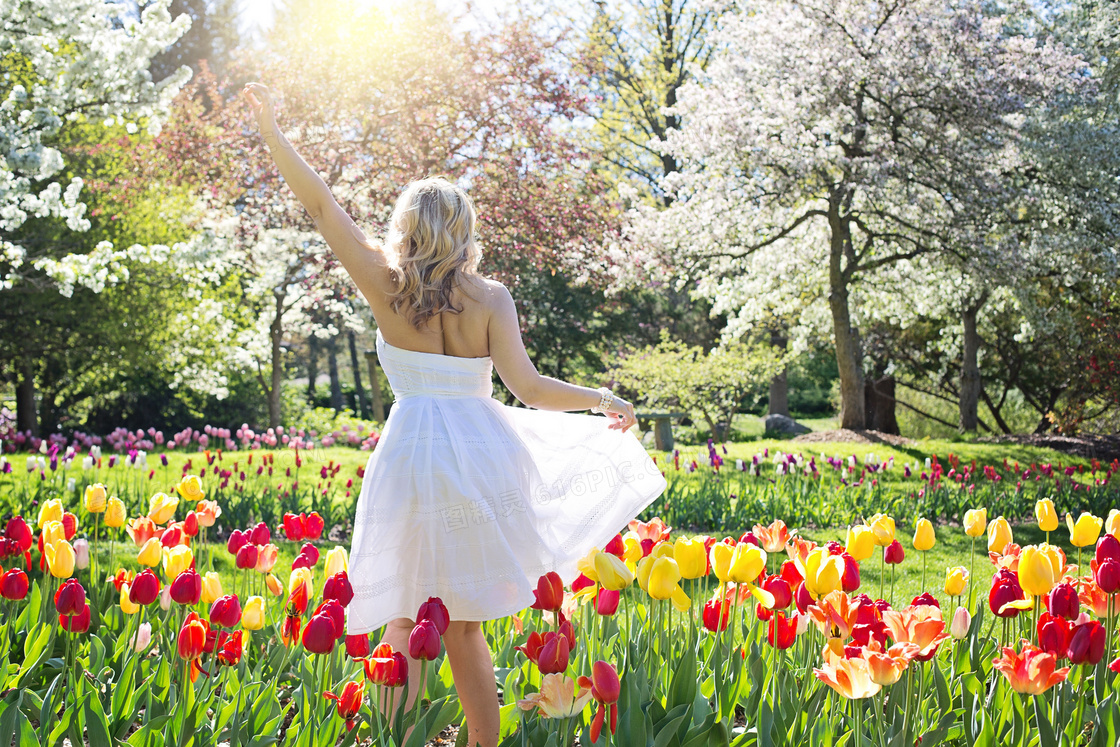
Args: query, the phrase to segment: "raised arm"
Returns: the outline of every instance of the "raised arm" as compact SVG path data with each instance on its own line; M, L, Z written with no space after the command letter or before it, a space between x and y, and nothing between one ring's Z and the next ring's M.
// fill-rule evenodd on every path
M528 356L521 337L515 304L507 289L499 285L494 292L494 302L488 328L491 359L501 379L519 401L530 407L544 410L565 411L588 410L600 404L600 394L598 390L576 385L541 375ZM608 427L625 431L636 423L633 406L622 398L614 396L607 414L612 421Z
M272 157L285 181L315 222L318 229L366 298L372 301L374 296L386 292L383 283L387 265L384 254L367 240L363 233L337 202L326 183L302 158L283 134L278 126L269 89L261 83L248 83L243 91L256 117L259 129Z

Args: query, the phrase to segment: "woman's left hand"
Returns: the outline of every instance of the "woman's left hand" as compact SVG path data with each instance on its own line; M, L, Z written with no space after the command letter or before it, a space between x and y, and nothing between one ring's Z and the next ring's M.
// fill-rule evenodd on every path
M243 89L242 93L246 97L255 116L260 130L264 131L275 128L275 113L271 93L268 87L263 84L255 82L249 82Z
M626 431L637 423L633 405L629 402L615 395L609 408L606 412L607 417L612 420L608 428L622 431Z

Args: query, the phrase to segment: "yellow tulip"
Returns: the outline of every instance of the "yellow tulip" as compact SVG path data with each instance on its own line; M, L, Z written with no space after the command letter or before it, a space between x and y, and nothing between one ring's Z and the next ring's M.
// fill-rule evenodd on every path
M1083 547L1095 544L1103 526L1103 521L1099 518L1084 511L1075 522L1071 514L1067 514L1066 520L1070 533L1070 543L1076 547Z
M1009 523L1003 516L999 516L990 523L988 527L988 551L999 554L1003 554L1009 544L1013 543L1013 534Z
M632 565L637 563L643 558L644 554L639 540L633 536L624 538L625 551L623 559L626 563Z
M137 613L140 609L140 605L132 602L130 599L130 584L122 584L120 592L120 598L119 603L122 610L126 615L132 615Z
M44 543L44 553L51 576L61 579L69 578L73 575L76 559L74 548L64 539L59 539L52 543Z
M89 485L85 488L84 495L84 506L87 512L93 514L105 512L107 497L106 487L102 484L98 483Z
M1044 543L1039 546L1039 551L1047 558L1051 565L1056 583L1061 579L1065 568L1065 560L1064 553L1056 546Z
M179 575L190 567L194 559L192 550L187 546L181 545L170 548L163 549L163 567L168 583L172 581Z
M1105 530L1114 536L1120 538L1120 510L1114 508L1110 510L1105 522Z
M1053 566L1049 557L1038 546L1030 545L1023 548L1019 558L1018 573L1021 587L1025 593L1035 597L1041 597L1050 591L1055 586L1055 575Z
M707 554L703 540L695 539L678 538L674 544L674 557L684 579L696 579L705 576L707 572Z
M964 567L953 567L947 569L944 589L947 596L960 596L966 587L969 577L969 573Z
M41 530L48 521L62 521L63 511L61 500L57 499L43 501L39 509L37 525Z
M895 538L895 522L893 518L884 514L876 514L867 519L867 525L871 530L874 536L874 541L877 546L885 547L891 544Z
M620 591L629 587L634 582L634 575L622 560L610 553L598 552L595 558L595 568L600 584L606 589L612 591Z
M348 571L348 555L346 549L340 546L336 546L326 554L325 565L326 576L330 577L342 572Z
M725 583L730 580L730 569L732 557L735 548L722 542L718 542L710 548L709 554L712 571L718 580Z
M196 503L204 498L204 493L201 486L200 478L196 475L189 475L182 480L176 487L176 492L185 500L191 503Z
M217 572L207 572L202 576L201 595L200 599L201 603L207 605L211 604L219 598L223 596L223 590L220 577Z
M162 546L158 537L152 537L147 540L138 553L138 562L142 565L154 567L160 564L162 556Z
M934 529L932 524L928 519L922 518L917 521L915 528L915 532L913 540L913 545L915 549L921 552L925 552L933 548L936 543L936 538Z
M644 591L648 593L648 584L650 574L653 564L657 560L651 556L647 556L638 561L636 568L635 576L640 588Z
M126 523L127 515L126 509L122 501L115 496L108 499L105 513L104 522L107 527L114 528L120 528Z
M690 609L692 601L688 595L678 583L675 588L670 598L674 608L682 612L686 612Z
M732 553L729 570L729 580L736 583L754 583L765 569L767 556L764 550L757 546L749 543L738 543L734 548Z
M600 551L597 549L593 548L584 556L577 561L577 570L596 584L599 580L595 568L595 558Z
M241 623L243 628L252 631L263 629L265 622L265 610L264 599L259 596L251 596L246 602L242 609L242 614Z
M678 588L681 575L676 561L671 558L661 557L654 559L651 565L648 581L648 593L651 598L658 600L670 599Z
M840 556L830 555L825 548L815 548L806 557L803 563L805 588L815 600L831 592L841 588L841 581L844 570L844 562Z
M984 534L987 528L987 512L986 508L966 510L963 522L967 537L978 538Z
M306 586L307 595L309 599L313 598L313 578L311 570L305 567L301 567L296 569L293 569L289 578L288 590L289 596L302 584Z
M858 562L868 559L873 554L876 543L876 535L870 527L863 525L856 525L848 527L846 541L846 551Z
M1044 497L1036 502L1035 511L1036 520L1041 531L1049 533L1056 530L1059 525L1059 518L1052 500Z
M155 494L150 498L148 516L155 524L164 524L172 518L179 503L178 498L174 498L164 493L160 492Z
M674 558L674 543L669 541L660 541L653 546L649 554L655 558Z
M44 545L51 544L59 540L66 540L65 529L61 521L51 520L44 523L42 530L42 534Z

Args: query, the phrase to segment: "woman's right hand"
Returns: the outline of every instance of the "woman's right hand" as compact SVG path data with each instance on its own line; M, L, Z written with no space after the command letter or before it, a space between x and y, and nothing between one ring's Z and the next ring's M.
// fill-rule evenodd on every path
M275 129L275 115L273 103L269 88L263 84L255 82L249 82L243 89L242 93L246 97L257 120L259 129L263 132L268 130Z
M633 405L629 402L617 396L613 396L610 407L605 411L608 418L612 420L608 428L619 430L624 432L637 423L637 419L635 414Z

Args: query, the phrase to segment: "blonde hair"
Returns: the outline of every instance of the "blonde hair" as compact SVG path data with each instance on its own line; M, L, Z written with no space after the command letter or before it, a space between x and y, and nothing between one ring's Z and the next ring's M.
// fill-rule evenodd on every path
M394 262L391 272L397 287L391 298L391 307L418 330L442 311L461 312L451 301L452 290L460 285L464 275L476 273L482 255L475 238L476 213L467 193L441 176L413 181L399 197L391 217L385 243Z

